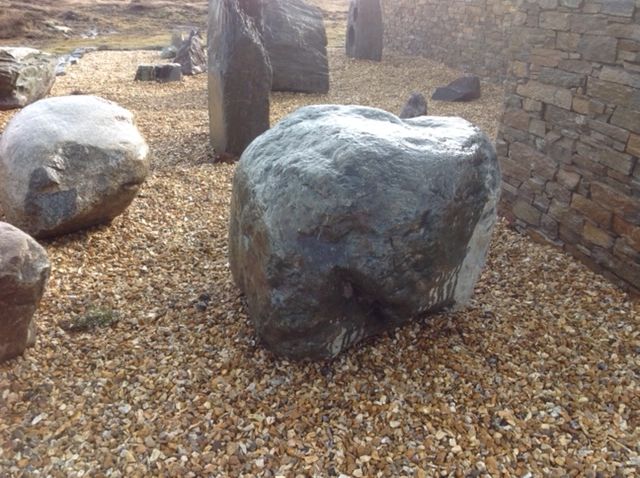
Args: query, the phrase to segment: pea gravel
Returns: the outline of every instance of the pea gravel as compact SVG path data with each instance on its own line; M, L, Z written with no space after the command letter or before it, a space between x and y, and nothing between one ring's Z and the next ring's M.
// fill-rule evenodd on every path
M215 164L207 142L206 75L185 78L181 84L133 83L136 65L160 60L154 52L95 52L87 55L54 85L53 96L79 92L101 95L131 109L152 150L153 174L129 210L110 225L44 242L52 263L52 277L37 316L38 343L22 357L0 365L0 477L136 477L141 476L211 477L429 477L636 476L640 465L640 305L610 283L552 248L533 243L499 222L487 266L469 310L433 316L363 344L328 363L293 363L276 358L258 344L240 293L233 284L227 262L227 225L233 164ZM461 74L427 60L388 55L382 64L347 60L340 49L331 49L332 90L327 96L273 94L272 121L309 103L359 103L398 112L411 91L430 92ZM430 103L430 114L462 115L494 136L502 100L500 87L483 83L483 99L469 104ZM0 111L0 131L13 113Z

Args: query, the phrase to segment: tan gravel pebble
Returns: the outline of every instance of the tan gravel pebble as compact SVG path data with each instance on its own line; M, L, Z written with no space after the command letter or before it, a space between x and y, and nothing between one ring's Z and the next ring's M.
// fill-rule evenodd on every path
M168 476L290 477L569 476L636 476L640 460L640 305L602 278L552 248L535 244L499 223L488 264L471 307L467 311L438 315L368 342L328 363L302 364L276 359L257 343L240 294L232 282L227 262L227 223L233 164L212 164L208 140L205 74L176 84L133 83L136 64L158 60L155 52L99 52L88 55L59 80L51 94L60 95L78 90L111 99L132 110L152 149L153 175L127 212L110 225L44 243L52 261L52 277L37 318L38 344L21 358L0 365L0 476L107 477ZM339 49L331 52L332 92L325 96L274 94L272 116L274 121L301 105L313 103L361 103L398 112L412 89L428 93L460 74L428 60L390 56L381 64L347 60ZM494 135L502 99L499 87L484 84L484 97L475 104L430 103L431 114L460 114ZM106 318L100 327L73 333L64 329L81 318ZM0 112L0 130L13 113Z

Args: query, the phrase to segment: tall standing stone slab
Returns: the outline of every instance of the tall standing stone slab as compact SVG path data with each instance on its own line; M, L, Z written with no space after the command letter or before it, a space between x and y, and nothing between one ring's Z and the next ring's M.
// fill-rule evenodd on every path
M273 71L272 90L277 91L288 91L312 93L326 93L329 89L329 71L326 47L327 39L321 10L303 0L270 0L264 3L262 22L262 33Z
M35 340L35 325L33 321L34 314L43 294L50 270L50 265L45 250L31 237L10 224L0 222L0 362L4 361L22 354L26 347L33 344Z
M346 44L346 52L348 57L378 61L382 60L383 42L383 32L384 30L380 0L351 0L348 17Z
M209 0L208 54L209 72L208 83L210 130L210 141L216 152L240 155L250 142L269 128L269 97L272 81L272 71L270 62L257 28L261 6L259 0Z
M0 47L0 110L20 108L40 99L47 95L55 82L57 58L52 55L30 48Z
M237 166L233 187L229 241L230 266L236 283L246 294L249 312L261 339L276 353L294 358L327 359L365 338L442 308L464 306L473 294L474 285L482 269L494 225L500 186L500 172L494 148L487 136L461 118L425 117L403 120L382 110L353 106L320 105L301 108L256 139L245 151Z
M175 58L173 62L181 64L182 73L185 75L196 75L207 71L206 54L199 34L197 30L193 30L190 34L189 38L176 53Z

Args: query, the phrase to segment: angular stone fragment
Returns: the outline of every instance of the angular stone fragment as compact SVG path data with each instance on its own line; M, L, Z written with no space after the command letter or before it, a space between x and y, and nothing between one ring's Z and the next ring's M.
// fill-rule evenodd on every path
M380 0L351 0L349 9L346 40L346 55L353 58L381 61L383 48L383 36L384 30L382 16L382 11Z
M35 344L35 325L33 321L33 316L41 299L50 270L50 265L45 251L34 239L10 224L0 221L0 362L17 356L23 353L26 347Z
M239 155L251 141L269 127L269 94L272 82L272 71L268 56L263 46L256 24L256 19L250 15L260 15L261 9L259 0L210 0L209 7L208 53L209 72L208 85L210 129L210 141L216 152Z
M135 78L134 77L134 81L155 81L156 77L155 78L156 70L155 65L146 64L142 64L137 67Z
M190 33L189 39L185 41L175 55L174 63L180 64L184 75L194 75L206 72L207 68L207 59L203 44L197 29Z
M234 178L229 241L230 265L236 282L246 295L250 314L261 339L278 354L296 358L330 358L362 339L442 308L464 305L469 299L483 265L495 218L501 177L493 146L485 135L461 118L425 117L403 120L381 110L356 106L321 105L301 108L255 140L240 158Z
M326 48L327 41L322 12L319 8L302 0L269 0L264 3L262 14L262 36L271 64L273 72L272 90L277 91L291 91L313 93L326 93L329 89L329 72Z
M0 203L8 221L36 237L53 236L108 222L124 211L134 198L149 172L148 147L134 124L132 114L114 103L97 97L78 95L45 99L28 106L13 117L0 138Z
M403 108L399 116L400 118L405 119L423 116L427 114L427 103L425 97L421 93L415 92L412 93L407 102Z
M30 48L0 47L0 110L5 110L23 107L46 96L55 82L57 58L52 55Z
M441 101L462 102L471 101L480 98L481 92L480 79L476 76L465 76L455 80L445 87L438 87L432 96L433 100Z

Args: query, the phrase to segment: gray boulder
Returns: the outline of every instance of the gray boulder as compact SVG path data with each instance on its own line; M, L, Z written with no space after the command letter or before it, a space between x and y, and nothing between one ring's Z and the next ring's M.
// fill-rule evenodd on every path
M97 97L78 95L45 99L28 106L14 116L0 138L0 204L6 215L7 221L36 237L55 236L110 221L125 210L132 201L149 172L148 147L134 124L132 113L114 103Z
M415 92L410 95L410 96L407 102L403 108L399 116L402 119L407 119L421 116L425 116L427 113L427 103L425 97L421 93Z
M208 93L210 125L210 138L213 148L220 154L240 155L251 141L269 128L269 97L272 81L272 71L267 53L264 48L256 25L260 25L260 20L252 15L258 16L261 10L259 0L209 0L208 53L209 74L208 81Z
M161 50L160 57L163 59L173 59L175 58L178 51L178 50L175 46L171 45L170 45L166 47L165 47Z
M181 64L177 63L168 63L164 64L154 65L154 71L155 80L163 83L170 82L181 81L183 77L183 68Z
M175 56L174 62L181 65L182 73L185 75L194 75L206 72L207 70L207 59L203 44L197 30L191 32L188 40L180 48Z
M348 14L346 44L346 55L353 58L379 61L382 59L384 30L380 0L351 0Z
M293 358L328 359L361 340L431 312L466 305L483 266L495 220L500 184L499 167L493 145L483 133L462 118L422 117L404 121L385 111L357 106L320 105L301 108L255 140L244 152L237 167L233 184L229 241L230 266L236 283L246 295L249 312L259 336L275 353Z
M46 96L50 91L55 81L58 60L55 56L30 48L0 47L0 110L14 109L23 107Z
M0 362L4 361L22 354L27 346L32 346L35 342L35 324L32 319L43 294L50 270L50 265L45 250L32 238L15 227L0 221L0 311Z
M303 0L270 0L265 2L262 14L262 33L265 47L272 65L273 75L272 90L277 91L288 91L312 93L326 93L329 89L329 72L326 47L327 39L321 10Z
M156 81L156 65L148 64L142 64L138 65L135 76L134 81Z

